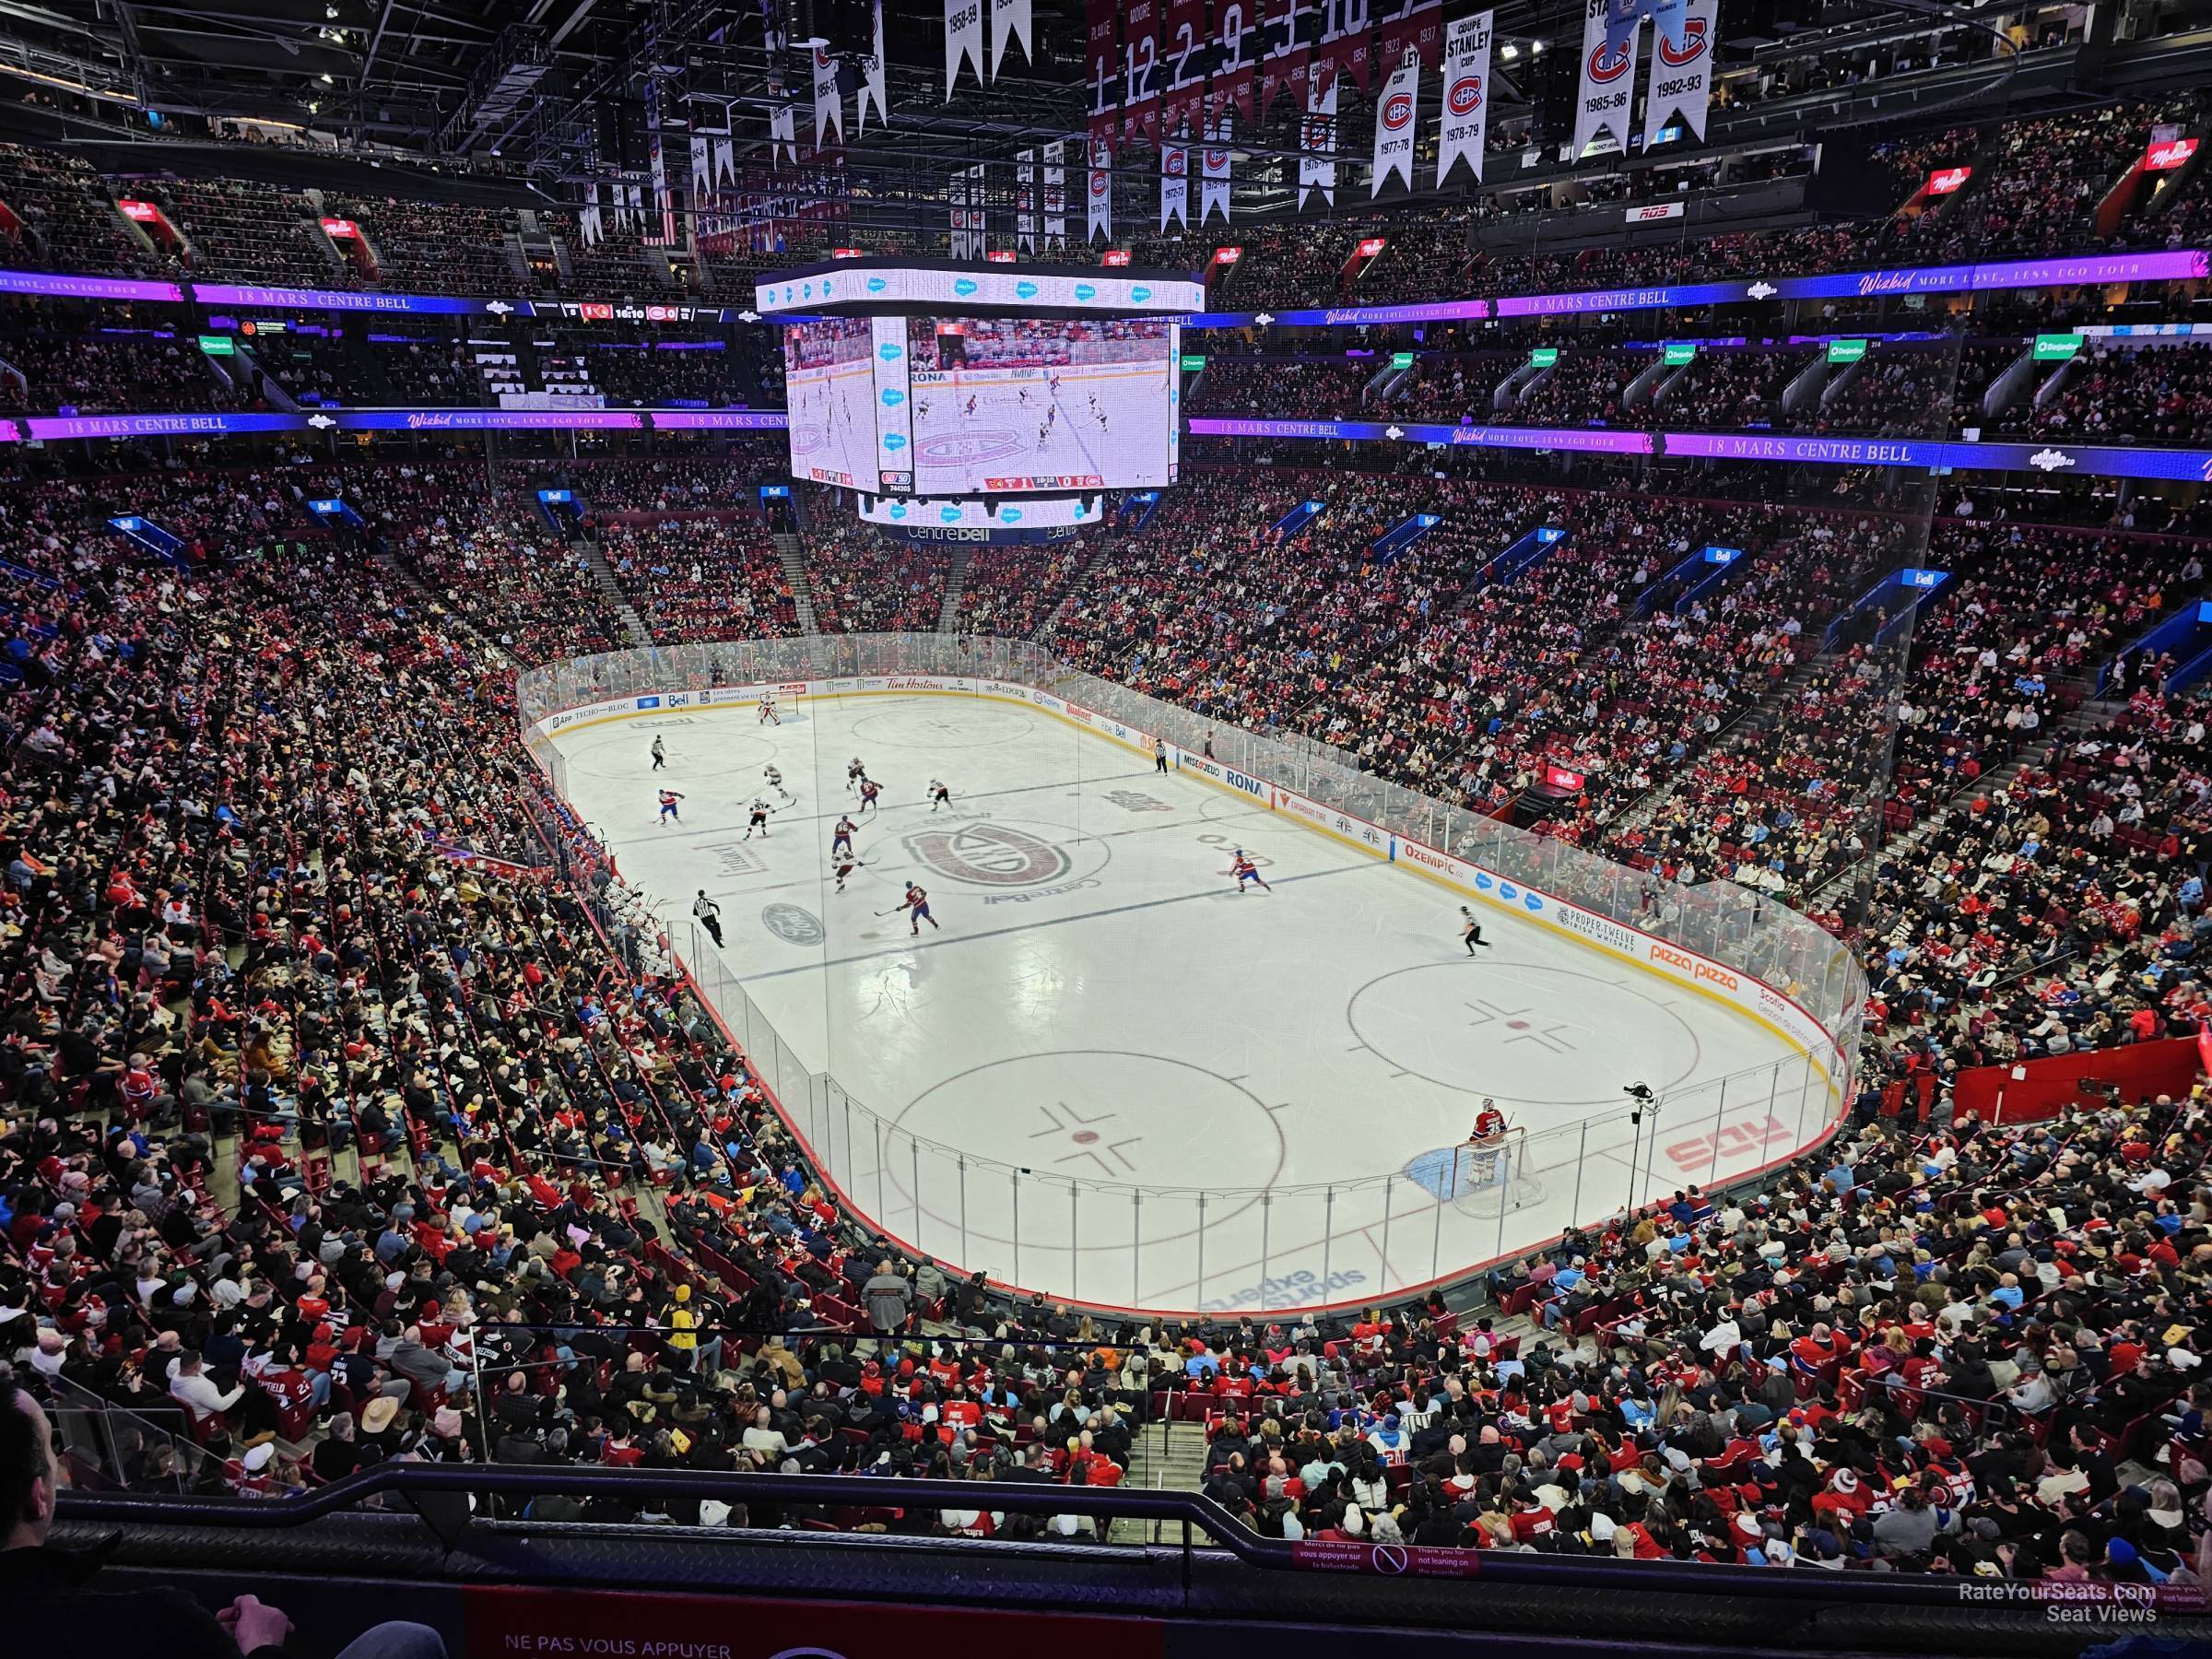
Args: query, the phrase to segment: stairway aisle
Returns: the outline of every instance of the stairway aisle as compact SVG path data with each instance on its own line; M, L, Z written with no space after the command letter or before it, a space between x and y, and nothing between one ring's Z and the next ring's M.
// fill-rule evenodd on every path
M795 609L802 634L818 637L821 632L815 615L799 536L789 533L777 533L771 537L794 597Z
M959 548L952 552L946 579L936 631L943 636L957 633L959 610L972 556L966 548Z
M581 544L584 551L585 564L596 584L606 597L623 622L632 646L650 646L653 642L650 629L623 590L597 542L587 541Z

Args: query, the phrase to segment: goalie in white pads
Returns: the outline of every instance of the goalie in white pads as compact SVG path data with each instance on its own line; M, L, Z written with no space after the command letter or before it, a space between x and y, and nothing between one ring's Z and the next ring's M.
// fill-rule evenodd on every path
M758 724L772 724L780 726L781 722L773 692L763 692L759 700Z

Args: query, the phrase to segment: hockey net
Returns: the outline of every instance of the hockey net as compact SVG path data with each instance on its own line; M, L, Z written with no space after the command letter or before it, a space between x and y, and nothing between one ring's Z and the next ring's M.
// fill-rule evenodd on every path
M1486 1218L1500 1217L1541 1202L1545 1194L1543 1184L1526 1167L1525 1130L1513 1126L1489 1140L1463 1143L1454 1152L1451 1203L1463 1214Z

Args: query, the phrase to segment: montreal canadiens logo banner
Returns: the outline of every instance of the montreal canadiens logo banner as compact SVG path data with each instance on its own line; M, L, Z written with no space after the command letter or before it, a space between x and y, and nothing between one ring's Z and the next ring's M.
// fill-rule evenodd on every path
M1441 129L1437 158L1437 183L1443 186L1457 161L1465 159L1477 182L1482 182L1487 132L1494 13L1487 10L1448 24L1444 53Z
M1417 52L1408 52L1386 82L1376 109L1371 178L1371 197L1379 196L1390 174L1395 173L1406 189L1412 189L1411 169L1419 99L1420 59Z
M1652 12L1654 27L1643 139L1647 149L1677 113L1700 142L1705 138L1718 0L1661 0Z
M1599 135L1609 135L1618 147L1627 149L1640 18L1637 0L1586 0L1572 148L1574 159L1582 159Z
M1087 241L1111 241L1112 236L1112 150L1107 144L1095 140L1090 143L1087 194L1088 209Z

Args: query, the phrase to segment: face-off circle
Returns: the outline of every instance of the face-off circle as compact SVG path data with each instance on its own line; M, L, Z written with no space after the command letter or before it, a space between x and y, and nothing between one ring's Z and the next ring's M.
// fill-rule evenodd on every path
M1014 1165L1033 1199L1021 1226L1046 1213L1046 1193L1109 1188L1094 1201L1102 1231L1130 1226L1128 1195L1112 1188L1221 1188L1224 1195L1205 1214L1207 1229L1224 1225L1283 1173L1283 1135L1266 1105L1248 1090L1194 1064L1112 1049L1059 1049L984 1063L922 1091L894 1121L897 1129L936 1145L919 1151L924 1211L944 1219L957 1187L955 1155L968 1157L969 1226L974 1237L1005 1242L1011 1230ZM1144 1228L1145 1244L1169 1243L1178 1221L1195 1221L1196 1207L1154 1196ZM909 1186L917 1157L886 1138L885 1174L903 1191L890 1211L914 1203ZM1101 1238L1086 1226L1086 1248L1101 1248Z
M1659 998L1629 984L1564 969L1514 963L1493 966L1487 952L1482 958L1434 962L1388 972L1362 986L1347 1006L1347 1018L1359 1040L1392 1068L1456 1091L1525 1104L1557 1108L1618 1105L1618 1095L1592 1092L1593 1079L1642 1078L1663 1093L1698 1073L1703 1046L1692 1022Z

